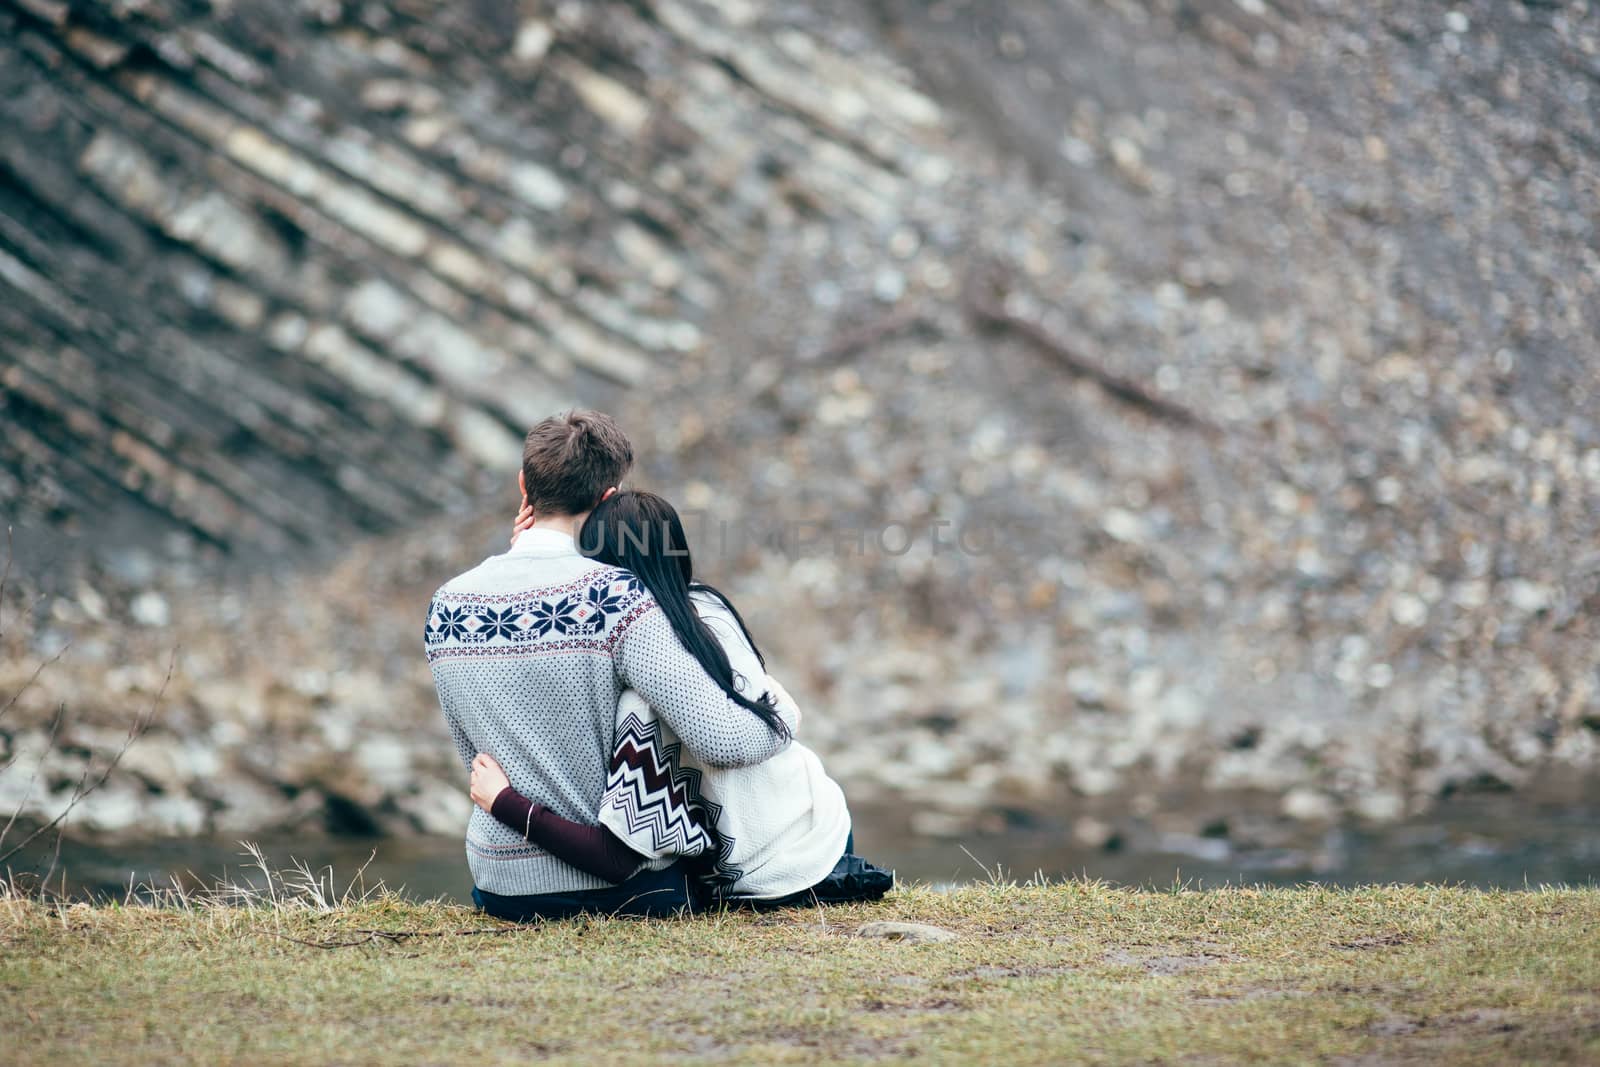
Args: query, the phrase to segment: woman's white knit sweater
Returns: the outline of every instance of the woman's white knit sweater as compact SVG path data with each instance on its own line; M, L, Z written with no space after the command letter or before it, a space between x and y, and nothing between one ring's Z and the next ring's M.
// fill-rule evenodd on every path
M640 854L658 859L707 847L716 849L714 882L725 895L772 899L807 889L829 874L844 851L852 826L843 791L825 772L817 755L796 740L762 763L740 767L713 767L686 748L637 691L624 690L616 709L618 746L599 813L599 821ZM754 700L767 691L778 697L780 713L792 732L798 733L801 713L790 697L765 671L734 616L716 596L695 593L696 610L726 650L740 692ZM702 845L688 827L662 824L673 802L647 764L625 751L632 744L669 753L677 781L697 796L702 819L715 825L715 840Z

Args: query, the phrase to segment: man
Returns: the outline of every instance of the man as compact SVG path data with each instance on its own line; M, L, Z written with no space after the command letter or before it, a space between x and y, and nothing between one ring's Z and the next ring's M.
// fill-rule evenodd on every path
M519 484L534 524L517 536L510 550L449 581L434 595L425 631L425 644L444 716L466 767L480 751L497 757L516 791L565 818L594 826L614 741L617 702L624 688L638 691L698 759L715 766L749 766L780 752L785 741L726 695L682 645L652 598L629 572L582 557L575 539L590 509L612 492L632 465L632 444L611 418L598 412L574 412L544 420L526 438ZM467 828L466 851L475 886L473 898L489 914L516 920L595 912L658 915L689 904L689 873L669 860L656 861L616 886L576 870L474 806Z

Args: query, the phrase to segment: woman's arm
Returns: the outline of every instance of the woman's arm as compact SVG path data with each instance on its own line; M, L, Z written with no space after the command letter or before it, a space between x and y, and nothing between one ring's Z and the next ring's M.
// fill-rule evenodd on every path
M635 873L644 859L605 827L583 825L559 816L543 805L534 803L511 787L502 769L492 757L480 752L473 761L471 793L473 801L502 823L570 865L607 882L621 883Z
M682 644L658 604L650 603L647 610L613 638L615 642L614 662L622 687L634 689L672 730L688 753L705 766L726 768L754 766L782 751L789 739L774 733L756 714L731 700Z
M792 737L797 734L801 718L800 708L795 700L777 680L769 674L764 677L767 690L775 699L778 710L790 727Z

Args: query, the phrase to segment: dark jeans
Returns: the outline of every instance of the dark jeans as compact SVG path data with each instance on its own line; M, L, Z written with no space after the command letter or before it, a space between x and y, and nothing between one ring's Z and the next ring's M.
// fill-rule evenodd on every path
M663 917L693 906L693 877L686 862L681 861L661 871L643 871L621 884L605 888L570 892L516 896L503 896L474 888L472 898L480 909L492 916L511 921L526 922L538 919L559 919L587 913L613 915Z

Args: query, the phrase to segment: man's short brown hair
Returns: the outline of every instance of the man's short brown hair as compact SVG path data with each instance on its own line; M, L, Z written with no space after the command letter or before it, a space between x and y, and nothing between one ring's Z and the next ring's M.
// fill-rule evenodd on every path
M596 411L573 411L542 420L526 435L522 466L526 495L536 515L577 515L589 511L599 502L606 489L619 484L632 465L634 452L627 436L610 416Z

